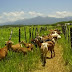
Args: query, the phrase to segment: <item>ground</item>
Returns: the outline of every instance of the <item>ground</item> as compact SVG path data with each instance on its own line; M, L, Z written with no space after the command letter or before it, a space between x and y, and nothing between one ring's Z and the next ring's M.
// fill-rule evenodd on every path
M64 60L63 59L63 55L62 57L63 53L63 49L62 46L57 43L56 42L55 49L55 57L54 57L51 59L47 58L49 59L46 59L46 63L45 67L42 67L42 64L39 64L39 68L38 69L33 71L34 72L68 72L66 67L65 64ZM50 57L50 52L48 52L47 57Z

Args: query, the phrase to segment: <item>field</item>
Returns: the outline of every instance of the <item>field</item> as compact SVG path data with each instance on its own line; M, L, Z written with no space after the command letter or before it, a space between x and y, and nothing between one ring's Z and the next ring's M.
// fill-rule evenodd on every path
M65 65L66 65L68 70L69 68L71 72L72 70L72 53L71 42L70 29L71 27L72 29L72 25L71 25L67 26L67 27L65 36L63 33L61 40L59 40L59 44L61 44L63 48L63 57L65 61ZM69 29L69 30L68 31L68 29ZM68 65L68 66L67 67L67 65Z
M40 52L39 48L34 48L34 51L32 52L28 52L28 54L24 56L23 53L19 53L11 51L8 51L8 55L4 59L0 61L0 72L32 72L30 71L38 69L38 64L41 63ZM20 27L21 35L21 42L22 40L26 42L26 40L28 44L31 40L32 38L32 34L30 38L30 32L29 34L30 28L31 27L31 35L33 31L33 36L35 39L36 35L36 31L35 31L37 27L38 29L38 31L40 35L45 35L49 34L49 30L51 29L55 29L56 28L61 29L61 27L54 26L23 26L25 27ZM11 30L13 30L12 38L11 39L14 43L15 44L19 42L19 27L0 27L0 48L4 47L5 45L5 41L9 41L7 40L9 39ZM63 57L65 62L69 67L70 70L72 63L72 54L71 50L72 52L70 45L70 41L68 44L68 39L65 39L65 37L62 33L61 35L62 37L58 42L58 44L62 45L63 49ZM42 30L40 33L40 28L43 27L43 28L47 27L47 30ZM26 32L26 38L25 35L25 30ZM34 27L34 31L33 29Z

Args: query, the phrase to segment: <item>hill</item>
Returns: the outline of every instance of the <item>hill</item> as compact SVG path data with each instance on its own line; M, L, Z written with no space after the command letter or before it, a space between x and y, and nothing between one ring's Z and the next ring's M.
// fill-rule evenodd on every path
M19 20L12 22L7 22L2 24L2 22L0 25L38 25L41 24L39 25L46 24L51 24L63 21L72 21L72 17L59 18L49 17L43 17L40 16L36 17L28 19Z

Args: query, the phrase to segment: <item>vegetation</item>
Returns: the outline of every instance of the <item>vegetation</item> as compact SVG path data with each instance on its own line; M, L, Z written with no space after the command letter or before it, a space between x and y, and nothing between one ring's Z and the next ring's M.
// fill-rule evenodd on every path
M63 57L65 61L65 65L68 66L70 71L72 71L72 51L70 38L70 27L72 27L71 25L66 27L69 28L69 32L68 33L68 28L66 31L66 37L65 39L65 35L62 34L61 36L63 37L59 40L59 44L61 44L63 48ZM68 39L68 34L69 34L69 38Z
M39 48L34 48L34 51L32 52L28 52L28 54L24 56L23 53L19 53L11 51L8 51L8 53L7 57L0 61L0 72L28 72L32 70L33 69L37 68L38 65L37 65L40 60L40 52ZM40 35L46 35L50 32L47 31L52 28L56 28L52 26L50 26L23 26L25 27L20 27L21 33L21 41L24 40L26 42L27 39L27 43L31 41L32 37L32 35L30 39L29 33L30 27L31 27L31 34L33 32L34 39L35 37L35 31L37 27L38 29L38 33L39 31ZM0 35L1 33L0 38L0 48L4 47L5 45L5 41L8 41L10 34L11 30L13 30L12 38L11 39L14 43L14 44L18 43L19 39L19 27L0 27ZM42 30L40 34L40 28L43 27L43 28L47 27L48 30L44 31L46 30ZM25 37L25 28L26 30L26 40ZM34 31L33 28L33 27L34 27Z
M0 61L0 72L28 72L32 70L32 69L36 69L39 67L37 67L40 60L40 52L39 48L34 48L34 51L32 52L28 52L28 54L24 56L23 53L19 53L11 51L8 51L8 53L7 57ZM24 40L26 42L27 39L27 43L31 41L32 37L32 35L30 39L30 35L29 37L30 33L29 34L30 27L31 27L31 33L33 32L33 36L35 39L35 31L37 27L38 29L38 31L40 35L45 35L49 34L49 29L55 29L56 28L60 29L62 28L58 26L46 25L43 26L42 24L42 26L38 25L38 26L20 26L21 32L21 41ZM4 47L5 45L5 41L8 41L10 34L11 30L13 30L12 38L11 39L14 43L14 44L18 43L19 39L19 27L15 26L9 26L11 27L6 26L4 27L0 27L0 48ZM68 42L68 37L66 40L65 38L63 34L62 33L62 38L57 42L63 46L63 57L67 65L67 62L71 68L72 65L72 50L70 46L70 42ZM47 30L42 30L40 33L40 28L43 27L43 28L47 27ZM25 37L25 28L26 30L26 40ZM69 26L69 28L72 27L72 26ZM34 31L33 29L34 27ZM69 34L70 36L70 33Z

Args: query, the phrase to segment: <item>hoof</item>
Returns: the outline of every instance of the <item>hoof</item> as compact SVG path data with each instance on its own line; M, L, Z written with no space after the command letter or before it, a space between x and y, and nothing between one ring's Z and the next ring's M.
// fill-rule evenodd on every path
M41 66L45 67L45 64L44 64Z
M45 63L43 63L42 65L44 68L45 64Z

